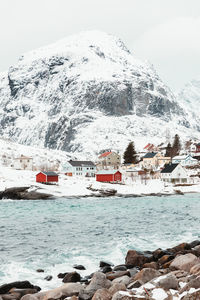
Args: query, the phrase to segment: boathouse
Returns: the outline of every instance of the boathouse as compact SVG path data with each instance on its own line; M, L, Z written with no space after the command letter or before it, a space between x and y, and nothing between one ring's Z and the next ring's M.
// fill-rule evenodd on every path
M36 182L43 183L53 183L58 182L58 174L55 174L57 173L51 171L47 172L43 172L43 171L39 173L36 176Z
M101 170L96 173L96 181L103 182L121 182L122 180L122 173L120 171L116 170Z

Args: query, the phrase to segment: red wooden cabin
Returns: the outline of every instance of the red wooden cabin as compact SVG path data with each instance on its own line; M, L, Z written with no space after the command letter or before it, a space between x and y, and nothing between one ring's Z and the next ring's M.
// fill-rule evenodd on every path
M58 174L55 174L57 173L50 171L52 172L41 172L36 175L36 182L43 183L49 183L58 182Z
M101 170L96 173L96 181L105 182L121 182L122 180L122 173L120 171L116 170Z

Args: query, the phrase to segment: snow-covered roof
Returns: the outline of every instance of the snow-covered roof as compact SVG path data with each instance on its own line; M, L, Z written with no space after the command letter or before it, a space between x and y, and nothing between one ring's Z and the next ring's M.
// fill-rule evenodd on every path
M102 175L111 174L113 175L118 172L122 173L118 170L101 170L96 173L98 175Z
M189 156L191 159L192 160L197 160L195 159L189 154L190 155L182 155L173 157L173 160L186 160Z
M58 176L58 174L52 171L46 171L48 172L44 171L41 171L41 173L45 174L47 176Z
M96 165L91 161L79 161L75 160L77 161L70 160L69 162L68 160L69 164L71 164L73 166L77 167L90 166L94 167Z

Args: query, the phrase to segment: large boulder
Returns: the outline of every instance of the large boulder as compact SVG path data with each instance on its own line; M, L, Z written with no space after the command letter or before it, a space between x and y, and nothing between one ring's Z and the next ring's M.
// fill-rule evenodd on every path
M109 289L111 285L111 281L107 279L105 274L100 272L95 272L88 286L83 290L79 293L79 298L82 300L87 300L91 299L97 290L104 288Z
M200 263L195 265L190 269L190 274L194 274L195 275L199 274L200 276Z
M179 270L184 270L188 272L189 272L191 268L199 263L200 263L200 259L195 256L194 254L188 253L188 254L177 256L175 258L170 265L170 269L172 270L181 269Z
M117 292L120 291L126 291L126 287L125 284L121 283L113 283L111 287L109 288L109 292L110 292L112 296Z
M177 279L175 275L173 274L167 274L169 275L162 276L159 281L156 282L157 286L162 288L166 290L173 289L178 290L179 286L178 280Z
M63 299L67 297L72 297L70 296L78 295L83 288L81 284L79 283L65 283L65 284L57 288L44 292L39 293L30 296L33 296L31 298L27 297L31 295L26 295L20 299L24 300L35 300L35 299L36 298L38 300L58 299L62 298Z
M145 268L143 269L134 276L132 281L135 281L140 280L144 283L148 282L153 279L158 277L162 274L159 271L151 268Z
M80 282L81 278L80 274L75 271L76 272L71 272L66 274L62 281L65 283L72 282Z
M92 300L111 300L112 296L108 289L102 288L104 289L101 289L97 290L92 298Z
M125 276L119 277L113 280L112 283L112 284L117 283L121 283L127 286L128 285L130 281L130 277L126 275Z
M126 265L136 267L134 266L141 267L146 263L149 262L149 258L146 256L134 250L129 250L127 253L125 260L125 263Z
M9 284L4 284L0 286L0 294L5 294L9 292L12 288L23 289L35 289L40 292L41 288L33 285L28 281L15 281L17 282L7 283Z

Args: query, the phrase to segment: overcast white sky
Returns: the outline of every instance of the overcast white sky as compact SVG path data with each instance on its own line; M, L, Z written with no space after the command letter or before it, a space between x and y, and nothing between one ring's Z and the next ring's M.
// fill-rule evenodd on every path
M0 71L4 71L11 65L15 63L20 55L25 52L56 41L71 34L86 30L101 30L115 35L121 38L132 52L139 58L150 61L155 67L161 77L171 88L176 90L183 86L185 82L189 81L194 78L200 77L200 0L0 0Z

